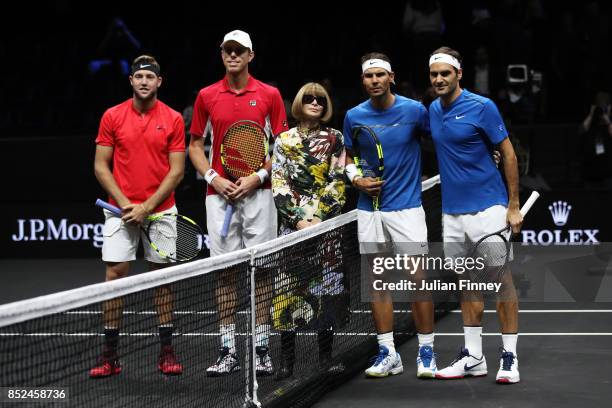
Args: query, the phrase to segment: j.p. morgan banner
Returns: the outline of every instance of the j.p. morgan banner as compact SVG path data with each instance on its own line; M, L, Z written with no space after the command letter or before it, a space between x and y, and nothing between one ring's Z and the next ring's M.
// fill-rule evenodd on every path
M542 194L526 218L519 239L523 244L544 246L557 245L596 245L603 242L610 242L612 238L612 217L607 215L612 201L612 192L549 192Z
M93 203L61 203L49 207L42 204L31 205L17 204L1 204L3 217L0 218L0 229L2 233L2 258L63 258L100 257L103 240L103 228L104 216L101 209L94 207ZM180 208L181 212L189 215L200 224L205 231L203 204L193 203L184 203ZM207 242L206 236L203 241Z

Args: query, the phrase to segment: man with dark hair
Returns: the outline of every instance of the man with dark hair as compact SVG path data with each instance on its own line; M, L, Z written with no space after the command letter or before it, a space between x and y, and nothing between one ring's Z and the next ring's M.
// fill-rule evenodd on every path
M148 215L163 212L177 212L174 196L174 190L183 178L185 156L184 123L181 115L157 99L157 92L162 83L159 64L153 57L144 55L133 60L129 79L133 92L133 97L107 110L101 120L99 132L96 139L95 174L101 185L108 194L110 203L123 209L121 218L104 209L105 219L102 258L106 263L106 281L127 277L130 261L134 260L141 236L140 224L145 223ZM117 351L120 324L123 311L123 302L120 297L104 303L105 340L103 352L99 362L89 373L92 378L107 377L121 372ZM163 374L173 375L182 374L182 365L177 362L171 343L173 328L172 322L173 294L168 285L156 288L154 300L158 311L161 349L158 367ZM144 245L145 256L150 270L160 269L168 265L168 260L161 258L149 245Z
M515 233L519 232L523 221L519 206L517 159L502 118L494 102L489 99L462 89L459 83L463 75L460 53L448 47L440 47L429 58L429 73L431 84L438 97L430 106L429 111L432 137L436 148L441 179L443 220L443 233L445 256L463 256L469 246L489 234L496 232L509 224ZM448 379L487 375L486 361L482 351L482 320L484 305L481 292L463 292L461 306L464 325L465 345L450 366L438 371L435 378ZM497 309L502 331L503 348L496 380L500 383L515 383L520 381L516 351L518 332L518 301L510 272L504 274L502 290L498 294ZM507 189L492 157L492 152L495 147L501 152Z
M357 126L368 126L376 132L384 153L384 181L362 174L352 159L353 155L347 155L346 173L352 184L360 191L358 205L358 236L361 254L370 258L385 251L393 243L394 251L411 256L419 256L428 253L425 213L421 204L421 155L418 132L429 133L429 121L427 110L420 102L392 93L391 88L395 77L390 60L384 53L369 53L361 57L362 83L370 99L347 111L344 123L345 144L351 152L355 143L353 131ZM364 372L368 377L384 377L404 372L400 355L396 352L393 337L393 302L389 291L374 291L371 304L379 346L379 353L373 365ZM422 293L423 297L412 303L412 312L418 333L419 349L417 360L417 377L422 378L433 378L436 370L435 356L433 352L433 304L429 293ZM385 237L385 243L378 243L376 231L379 220ZM373 197L378 197L380 214L374 211ZM362 151L367 148L376 149L373 145L361 146ZM423 271L418 271L415 277L420 278Z

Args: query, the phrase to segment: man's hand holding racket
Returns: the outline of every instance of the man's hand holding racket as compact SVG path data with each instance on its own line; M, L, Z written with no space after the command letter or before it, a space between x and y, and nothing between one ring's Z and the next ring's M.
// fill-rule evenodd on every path
M260 178L256 174L252 174L252 175L241 177L237 180L235 184L237 188L228 194L228 199L233 201L241 199L248 196L262 184Z
M510 258L511 248L510 242L512 237L511 230L514 234L520 232L524 217L529 211L539 196L539 192L533 191L528 199L520 210L514 206L510 205L507 214L508 225L500 230L484 236L474 244L468 253L469 258L481 257L485 260L486 268L476 268L471 270L472 279L479 282L501 282L501 278L506 269L505 267Z
M174 262L188 261L196 257L203 248L203 232L196 222L185 216L171 212L149 215L146 206L141 204L129 204L121 208L115 206L98 198L95 204L120 217L124 222L137 223L147 239L150 245L161 257Z
M370 177L361 177L359 176L354 179L353 184L356 188L364 192L372 197L376 197L380 195L384 181L376 178Z
M122 213L121 217L123 221L127 223L131 223L142 224L150 214L151 212L147 210L146 206L143 204L137 204L132 203L121 207Z
M513 234L517 234L520 232L523 222L523 215L518 207L515 208L509 205L507 212L507 222L510 227Z
M373 217L376 233L376 243L384 243L386 239L384 233L380 211L381 195L383 183L384 167L384 157L382 145L378 137L372 128L363 124L352 129L352 144L353 161L361 178L355 178L352 180L354 185L359 189L372 197Z
M228 179L219 175L215 177L210 185L214 188L216 192L220 195L226 200L230 201L232 200L231 195L238 189L238 185Z

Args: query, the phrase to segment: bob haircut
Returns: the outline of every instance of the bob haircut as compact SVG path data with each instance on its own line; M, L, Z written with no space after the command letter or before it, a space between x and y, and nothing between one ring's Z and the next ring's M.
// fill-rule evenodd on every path
M303 119L303 112L302 114L303 105L302 100L304 95L310 94L316 96L325 97L327 100L327 107L324 108L320 120L323 124L329 122L333 114L333 109L331 100L329 94L321 84L313 82L309 82L301 87L296 95L292 104L291 113L294 118L299 121Z

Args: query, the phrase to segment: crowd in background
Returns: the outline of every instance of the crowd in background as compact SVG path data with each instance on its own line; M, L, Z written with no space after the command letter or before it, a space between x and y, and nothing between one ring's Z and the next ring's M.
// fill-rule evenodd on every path
M219 34L235 28L247 30L257 43L256 56L251 71L255 77L278 87L286 101L307 81L319 81L331 93L336 110L330 126L340 128L346 110L366 98L359 90L359 56L368 51L379 51L391 56L397 82L395 93L428 102L427 56L439 45L448 45L463 52L464 86L471 91L491 97L498 104L509 127L543 123L574 123L579 136L582 122L589 113L597 92L609 92L611 79L605 71L609 65L610 4L602 0L590 0L563 4L549 0L451 1L413 0L389 3L373 12L371 8L339 3L325 9L293 11L268 6L243 4L230 13L223 5L203 4L178 5L143 16L137 8L111 2L93 14L81 3L64 0L38 5L35 12L15 11L13 24L1 27L0 57L4 63L0 67L0 137L90 136L96 133L99 120L105 109L129 97L126 86L127 66L135 56L146 53L155 55L164 68L161 99L177 110L188 112L198 89L223 75L218 42ZM518 66L524 77L521 81L509 81L509 66ZM591 148L589 138L583 138L585 151Z

